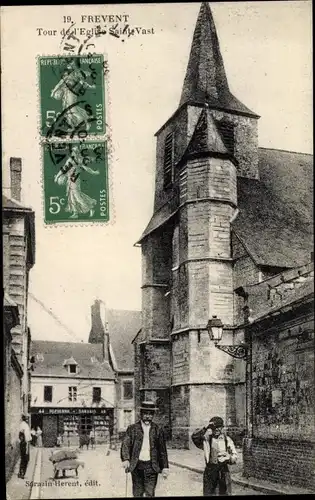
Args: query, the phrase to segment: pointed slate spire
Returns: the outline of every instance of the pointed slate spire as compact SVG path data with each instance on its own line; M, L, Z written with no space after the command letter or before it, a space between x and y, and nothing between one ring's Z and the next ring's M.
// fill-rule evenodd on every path
M214 107L248 114L257 116L233 96L230 91L222 57L220 50L219 42L211 10L208 2L203 2L200 9L195 29L187 68L180 101L180 106L188 102L193 103L208 103L210 107Z

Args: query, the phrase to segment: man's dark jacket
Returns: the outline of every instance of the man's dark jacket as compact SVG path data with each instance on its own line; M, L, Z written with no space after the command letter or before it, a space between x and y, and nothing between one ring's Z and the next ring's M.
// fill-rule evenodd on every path
M135 468L139 459L143 440L143 432L141 423L140 421L128 427L121 446L121 460L130 462L129 469L131 473ZM149 435L150 451L150 456L153 470L158 473L163 469L168 468L168 458L165 437L162 429L154 423L151 423Z

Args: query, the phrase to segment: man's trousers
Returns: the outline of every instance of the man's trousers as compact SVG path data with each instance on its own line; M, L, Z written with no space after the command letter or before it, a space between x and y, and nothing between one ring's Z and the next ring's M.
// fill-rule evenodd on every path
M216 488L219 487L219 495L231 495L231 479L229 469L227 464L212 464L208 463L204 471L203 478L203 496L214 496Z
M155 497L155 490L157 482L158 474L152 467L151 461L138 461L137 465L131 474L132 478L133 490L133 497L141 497L145 494L146 497Z
M29 454L23 453L22 453L20 457L20 463L19 472L18 476L22 478L25 476L27 468L29 461Z

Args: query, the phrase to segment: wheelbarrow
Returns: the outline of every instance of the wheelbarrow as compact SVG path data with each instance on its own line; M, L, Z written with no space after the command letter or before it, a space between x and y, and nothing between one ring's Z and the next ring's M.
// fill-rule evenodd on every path
M62 473L62 477L65 478L66 476L66 470L74 470L77 478L78 474L78 469L80 466L84 469L84 462L77 459L66 459L54 463L54 479L56 479L60 477L60 473Z

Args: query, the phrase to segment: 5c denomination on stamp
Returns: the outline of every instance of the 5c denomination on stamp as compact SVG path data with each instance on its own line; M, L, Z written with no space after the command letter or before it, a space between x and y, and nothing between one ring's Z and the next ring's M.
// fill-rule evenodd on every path
M44 188L45 220L48 224L73 221L84 222L109 222L108 170L106 141L97 140L82 142L77 141L71 142L56 142L52 144L43 144L43 172Z
M39 56L40 102L41 126L41 135L49 139L73 137L77 131L84 130L92 136L105 134L104 84L104 64L103 55L96 55L90 56L82 55L60 56Z

